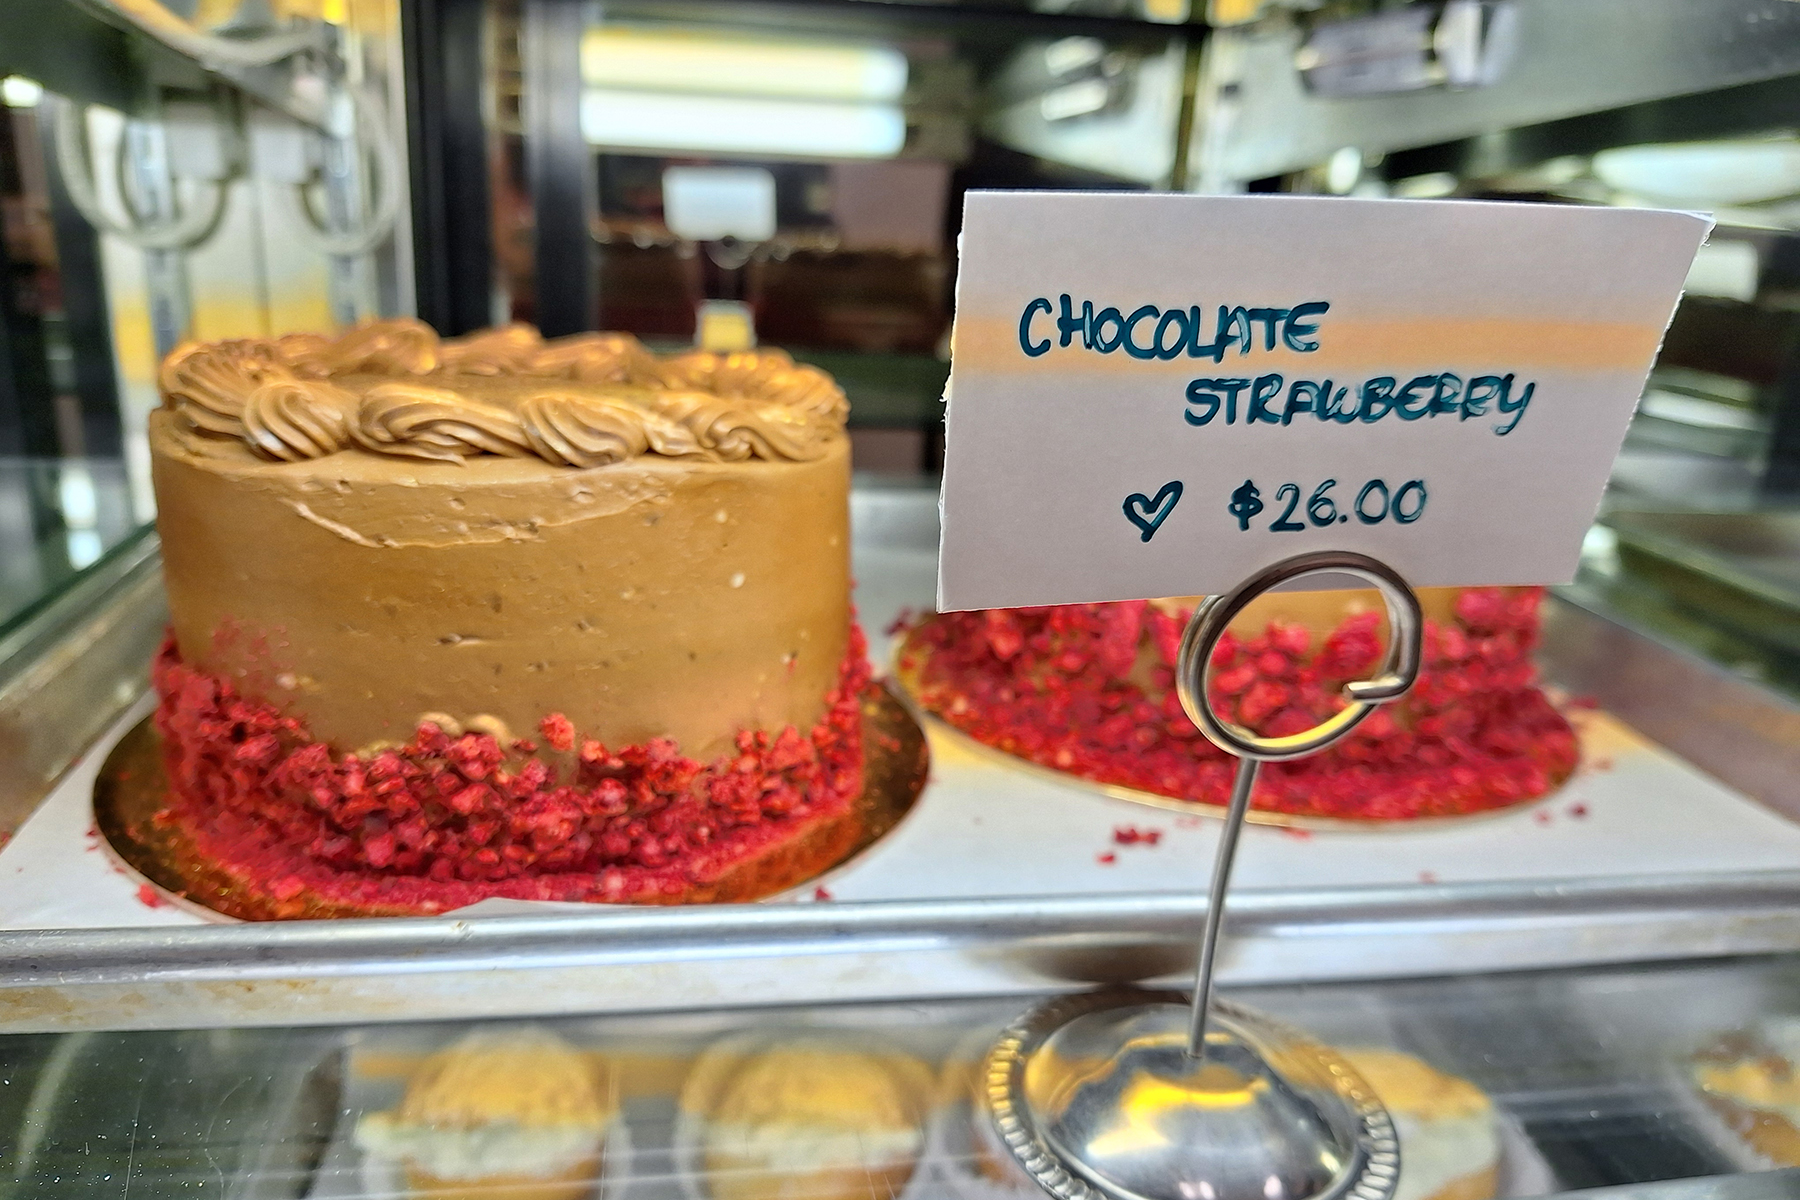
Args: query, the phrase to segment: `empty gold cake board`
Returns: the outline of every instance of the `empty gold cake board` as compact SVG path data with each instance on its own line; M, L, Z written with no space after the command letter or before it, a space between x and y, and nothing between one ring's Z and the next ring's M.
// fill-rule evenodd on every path
M181 829L152 820L165 805L167 789L160 740L149 717L129 730L110 751L96 779L93 802L97 829L120 864L143 879L165 903L237 920L272 920L266 901L246 893L222 871L203 860ZM919 799L928 775L929 753L924 732L905 704L879 682L871 684L862 696L864 790L854 803L861 818L861 833L846 853L812 877L768 899L809 894L819 880L842 870L906 818Z

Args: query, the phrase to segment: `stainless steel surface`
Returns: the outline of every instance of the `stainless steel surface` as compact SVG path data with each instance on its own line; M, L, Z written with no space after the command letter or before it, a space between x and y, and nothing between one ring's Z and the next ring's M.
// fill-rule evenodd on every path
M1295 760L1325 748L1346 736L1381 703L1403 696L1415 683L1419 669L1424 620L1416 594L1402 578L1384 564L1361 553L1317 552L1290 557L1253 575L1228 594L1204 599L1186 626L1178 653L1176 675L1178 696L1185 712L1211 742L1240 759L1210 881L1208 908L1200 942L1193 996L1188 1054L1204 1060L1207 1044L1206 1030L1218 940L1235 852L1261 762ZM1255 599L1286 582L1318 573L1344 573L1374 584L1387 606L1391 634L1378 675L1344 685L1347 706L1314 728L1281 737L1265 737L1218 714L1212 706L1210 684L1215 649L1233 621Z
M278 980L283 978L382 975L403 966L415 973L521 965L564 967L659 962L731 954L763 956L997 948L1037 949L1039 966L1054 968L1054 950L1096 945L1140 946L1172 940L1188 943L1207 906L1203 898L1189 894L1131 893L1105 896L906 901L784 906L736 905L687 908L614 908L542 916L408 918L134 929L0 931L0 990L48 982L95 985L138 981ZM1800 912L1800 870L1751 873L1723 881L1711 875L1603 879L1522 886L1507 882L1241 892L1226 920L1233 938L1306 936L1389 923L1443 933L1497 934L1520 922L1547 925L1573 919L1614 926L1626 937L1632 916L1681 912L1699 918L1729 916L1746 932L1758 917L1784 923ZM1148 977L1187 973L1179 956ZM1800 930L1790 930L1779 944L1800 950ZM1720 953L1754 952L1722 939ZM1063 973L1066 982L1086 982L1099 976Z
M704 1008L742 1003L747 995L764 1004L968 996L1061 990L1095 982L1174 978L1188 974L1205 901L1192 895L1131 895L613 911L533 917L450 918L0 933L0 1031L284 1025ZM1800 870L1721 879L1711 875L1525 885L1501 883L1238 893L1226 918L1232 954L1219 973L1223 983L1370 978L1800 950Z
M1205 1058L1196 1058L1187 1046L1186 1011L1178 996L1114 990L1045 1002L1003 1033L986 1059L982 1085L995 1127L1021 1167L1058 1200L1311 1200L1317 1196L1383 1200L1393 1194L1402 1164L1390 1116L1365 1083L1339 1055L1283 1026L1240 1007L1221 1004Z
M1451 141L1524 125L1778 77L1800 71L1800 7L1783 0L1517 0L1517 51L1510 67L1491 85L1463 91L1428 91L1341 99L1308 93L1295 62L1307 36L1306 18L1280 13L1253 25L1215 31L1207 47L1199 112L1206 113L1196 158L1198 190L1227 190L1248 181L1323 163L1334 151L1351 146L1370 154Z
M72 0L106 22L134 34L159 51L172 54L297 119L322 127L327 118L325 90L320 85L322 73L341 69L339 29L322 20L301 20L284 29L272 30L255 37L223 36L196 27L157 0Z
M1546 604L1540 656L1550 681L1595 702L1648 737L1746 795L1793 820L1800 821L1800 705L1687 651L1664 644L1645 632L1597 610L1606 598L1583 587L1558 591L1567 602Z
M1614 509L1603 520L1615 533L1623 568L1646 579L1678 601L1731 628L1792 653L1800 653L1800 511L1722 512L1646 512Z
M9 833L26 819L75 760L148 686L148 665L169 620L161 582L159 542L148 532L126 541L76 579L58 597L0 637L0 833Z

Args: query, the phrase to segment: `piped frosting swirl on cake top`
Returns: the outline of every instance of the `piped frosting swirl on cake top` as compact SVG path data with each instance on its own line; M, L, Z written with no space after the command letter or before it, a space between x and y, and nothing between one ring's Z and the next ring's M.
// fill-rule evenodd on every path
M478 455L530 457L569 467L597 467L645 455L713 461L806 461L820 458L842 430L849 405L831 377L776 350L728 354L696 352L659 359L629 335L592 333L546 341L530 326L517 325L444 341L420 321L397 319L365 324L335 338L315 334L185 345L169 356L158 379L164 403L193 435L240 440L261 458L295 463L349 451L456 463Z

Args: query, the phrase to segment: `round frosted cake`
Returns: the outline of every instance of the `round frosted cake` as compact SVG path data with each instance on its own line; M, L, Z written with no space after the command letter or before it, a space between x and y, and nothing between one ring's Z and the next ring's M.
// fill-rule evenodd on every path
M899 653L898 672L924 708L984 744L1051 769L1095 782L1210 805L1226 804L1237 763L1205 738L1188 718L1175 692L1174 673L1179 641L1197 600L1182 599L934 614L912 624ZM1574 730L1539 688L1531 654L1537 642L1542 588L1421 589L1425 620L1422 671L1411 693L1371 714L1343 743L1306 759L1265 765L1251 803L1254 811L1302 818L1388 820L1472 814L1540 798L1568 777L1579 757ZM1380 662L1386 616L1373 591L1275 593L1251 602L1215 651L1212 699L1219 714L1268 736L1304 732L1344 706L1343 684L1369 675Z
M861 766L859 695L869 680L864 643L849 606L847 403L830 378L777 352L656 358L628 336L592 334L551 341L518 326L445 342L416 321L382 321L333 339L312 335L185 346L167 360L149 430L173 633L154 670L170 796L160 820L177 824L201 857L282 916L435 912L491 897L657 903L747 899L781 889L833 862L854 841Z

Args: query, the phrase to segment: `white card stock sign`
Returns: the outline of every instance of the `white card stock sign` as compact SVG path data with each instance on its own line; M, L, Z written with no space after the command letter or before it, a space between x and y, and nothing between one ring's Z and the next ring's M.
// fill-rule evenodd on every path
M974 192L966 200L949 392L938 607L943 611L1220 593L1266 565L1308 550L1352 550L1384 560L1416 586L1550 583L1570 580L1616 453L1709 221L1681 212L1516 204L1279 197Z

